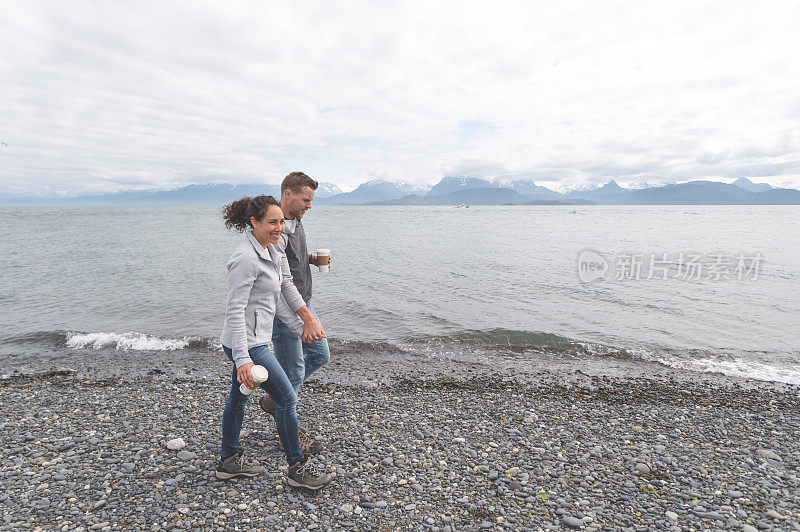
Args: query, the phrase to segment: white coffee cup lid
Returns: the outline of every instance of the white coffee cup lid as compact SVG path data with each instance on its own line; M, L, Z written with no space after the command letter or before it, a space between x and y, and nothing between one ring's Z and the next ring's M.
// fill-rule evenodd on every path
M317 255L330 255L330 250L328 249L324 249L317 249L316 251Z
M266 381L268 378L268 374L267 369L260 365L252 366L251 373L254 380L262 382Z

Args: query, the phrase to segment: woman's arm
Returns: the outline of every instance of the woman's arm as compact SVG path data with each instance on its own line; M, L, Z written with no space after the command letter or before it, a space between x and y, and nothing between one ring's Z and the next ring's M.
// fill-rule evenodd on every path
M276 303L276 314L281 321L307 343L313 343L321 339L326 337L324 331L319 335L306 339L304 332L304 321L299 318L297 314L292 311L282 294L280 295ZM314 318L308 309L304 307L310 316Z
M226 306L226 320L233 339L231 347L232 357L237 369L246 363L252 363L248 350L245 311L253 284L257 276L257 267L246 254L237 254L228 262L228 294Z

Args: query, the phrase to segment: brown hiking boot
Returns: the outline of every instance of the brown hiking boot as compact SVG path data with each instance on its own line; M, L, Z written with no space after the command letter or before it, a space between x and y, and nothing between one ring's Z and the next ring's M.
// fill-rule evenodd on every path
M305 488L312 490L317 490L330 483L333 477L329 474L320 472L307 456L301 461L290 465L287 473L289 486Z
M311 437L301 429L299 429L299 437L300 449L305 455L317 454L321 452L326 448L322 442L318 441ZM283 452L284 448L282 442L278 440L279 447Z
M239 476L254 477L264 472L265 468L261 466L245 464L243 457L243 451L240 450L238 453L220 461L215 474L218 479L228 479Z
M299 435L299 439L301 451L305 454L317 454L323 451L325 447L323 443L311 437L305 432L301 429L298 429Z
M276 403L267 393L259 400L259 404L261 409L275 417L276 411Z
M299 429L299 440L301 451L305 454L318 454L324 450L324 444L311 437L301 429ZM276 403L267 393L259 399L259 404L262 410L270 414L274 417L276 414ZM279 439L279 446L281 450L283 450L283 446Z

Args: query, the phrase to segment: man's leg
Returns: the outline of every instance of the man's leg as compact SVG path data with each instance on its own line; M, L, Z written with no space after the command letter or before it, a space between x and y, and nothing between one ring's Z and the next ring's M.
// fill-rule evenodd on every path
M289 485L316 490L330 482L332 478L329 474L319 472L307 462L306 452L303 447L308 447L308 443L302 444L303 435L299 428L296 413L297 396L282 368L267 346L260 346L250 350L250 356L254 363L264 366L269 374L268 380L259 386L277 401L275 417L276 426L289 468L287 473ZM319 444L316 452L322 451L323 446Z
M276 317L273 324L273 334L272 338L275 357L285 373L296 395L305 377L305 366L302 343L299 337ZM308 454L315 454L321 452L325 446L310 436L304 430L299 430L300 445L303 453ZM260 408L276 417L277 412L277 399L270 394L262 397L259 402Z
M296 393L297 393L305 377L306 366L304 361L303 352L303 345L301 339L279 319L276 317L273 324L273 331L272 338L275 357L278 361L286 374Z
M267 369L269 376L268 380L259 386L276 400L276 412L275 416L276 426L282 446L286 455L287 463L292 464L303 459L304 455L301 450L299 439L299 426L296 414L297 397L288 379L280 365L267 346L260 346L250 350L250 356L254 363L263 366Z
M302 349L305 353L304 358L304 380L308 379L312 374L329 361L330 357L330 353L327 339L323 339L315 343L302 343ZM309 306L309 309L314 316L317 317L315 312ZM296 391L300 388L297 386Z

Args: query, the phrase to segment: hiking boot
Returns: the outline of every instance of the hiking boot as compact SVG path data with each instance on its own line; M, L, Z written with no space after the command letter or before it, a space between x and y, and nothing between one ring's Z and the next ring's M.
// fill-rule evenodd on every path
M290 465L288 469L288 484L291 486L305 488L312 490L317 490L328 484L334 478L329 474L319 472L308 456L302 460Z
M259 401L260 406L265 412L270 414L275 417L276 413L276 402L266 393Z
M323 451L325 447L323 443L313 438L301 429L298 429L299 435L298 433L299 439L300 447L303 454L317 454Z
M300 448L303 454L317 454L323 451L325 447L323 443L311 437L300 428L298 436L299 438ZM278 439L278 444L281 451L285 450L284 449L282 442Z
M298 434L301 451L305 454L317 454L323 451L325 447L323 443L316 440L300 429ZM259 404L262 410L270 414L274 417L276 414L276 403L267 393L259 399ZM282 451L283 449L283 445L279 440L279 446Z
M264 467L256 465L245 465L243 459L243 451L241 451L223 460L221 460L216 471L216 478L224 480L239 476L254 477L264 472Z

